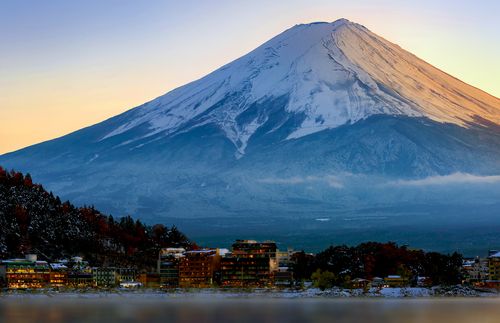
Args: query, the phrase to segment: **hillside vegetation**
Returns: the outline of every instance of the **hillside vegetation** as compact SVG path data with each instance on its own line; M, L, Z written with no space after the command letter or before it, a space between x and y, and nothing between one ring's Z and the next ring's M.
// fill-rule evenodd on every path
M77 255L85 257L93 265L131 266L149 270L155 266L158 252L161 247L175 246L192 247L193 245L184 234L174 226L169 228L160 224L149 226L128 216L116 220L111 216L103 214L91 206L76 207L68 201L62 202L60 198L45 190L42 185L33 183L30 175L12 171L8 172L0 166L0 259L22 256L26 253L36 253L43 259L55 259Z

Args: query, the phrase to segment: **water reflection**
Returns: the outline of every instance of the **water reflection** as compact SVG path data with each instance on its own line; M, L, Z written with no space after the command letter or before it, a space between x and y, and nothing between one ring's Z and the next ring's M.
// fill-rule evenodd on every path
M275 322L444 322L500 322L500 299L469 298L465 299L284 299L152 299L128 298L124 297L91 299L85 298L62 299L58 297L54 299L8 298L0 300L0 322L14 323L19 322L179 322L183 323L226 322L256 322L260 323Z

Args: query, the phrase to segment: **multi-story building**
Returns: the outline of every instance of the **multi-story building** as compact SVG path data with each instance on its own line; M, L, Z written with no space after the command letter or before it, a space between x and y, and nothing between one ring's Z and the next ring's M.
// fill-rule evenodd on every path
M33 289L47 287L50 281L50 268L47 262L43 261L38 261L36 255L26 255L26 259L14 259L2 261L0 264L0 276L4 282L5 286L10 289Z
M187 251L184 253L184 257L180 258L179 263L179 286L185 288L187 287L204 288L212 286L214 282L214 274L220 265L220 257L215 249L205 249L203 250L197 250Z
M276 254L277 250L276 243L272 241L258 242L254 240L237 240L232 246L232 254L237 255L244 255L261 256L276 260Z
M179 265L180 259L184 257L184 252L187 251L183 248L164 248L159 251L158 268L158 273L160 277L160 287L177 287L179 284Z
M276 258L276 244L273 242L259 242L251 240L237 240L232 247L232 252L224 256L221 261L221 278L222 286L240 287L255 286L262 286L269 285L272 280L272 273L277 270L278 266Z
M93 287L95 286L94 279L92 272L86 272L72 271L68 273L67 283L68 281L67 286L73 288L86 288Z
M275 286L282 286L287 287L292 285L293 283L292 261L292 257L295 252L292 248L289 248L285 251L276 250L276 259L278 266L274 271L272 276L273 282Z
M95 286L94 283L94 279L92 269L87 261L85 261L80 257L74 257L66 263L69 268L68 277L68 287L77 288L86 288Z
M285 251L277 250L276 253L276 258L278 262L278 266L281 267L291 267L293 254L295 253L295 250L291 248L289 248Z
M115 275L117 283L134 282L137 280L137 271L133 268L116 268L116 272Z
M272 274L272 280L274 285L277 286L285 287L289 287L293 285L293 273L289 267L279 267L278 270L274 271Z
M491 250L489 253L488 260L488 278L486 281L487 285L491 287L500 287L500 252L499 252L495 250Z
M473 268L471 272L471 279L476 282L481 282L488 279L489 275L488 259L482 258L477 258L474 263Z
M135 282L137 277L135 269L129 268L103 267L97 267L92 269L92 274L95 287L115 287L124 282Z
M112 267L95 267L93 268L92 269L92 273L94 285L96 287L101 287L105 288L114 287L117 285L116 268Z
M409 285L409 281L407 278L403 277L400 275L389 275L385 278L384 279L384 286L387 287L404 287Z
M66 287L68 284L68 268L65 264L57 262L55 263L50 263L50 286L53 287L59 288Z
M488 259L476 257L477 258L468 259L464 260L462 268L464 273L464 282L471 284L477 284L483 282L488 279L489 275L489 263Z

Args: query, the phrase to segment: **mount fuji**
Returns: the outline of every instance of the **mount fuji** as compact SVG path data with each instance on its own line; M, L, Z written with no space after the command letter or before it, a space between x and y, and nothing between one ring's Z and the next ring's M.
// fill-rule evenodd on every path
M176 223L197 241L220 244L242 235L277 239L280 243L320 249L327 242L357 242L366 239L390 239L441 250L456 249L474 251L479 239L485 248L500 241L495 234L500 228L500 100L449 75L356 23L341 19L331 23L300 24L290 28L249 53L202 78L110 119L59 138L0 156L0 165L29 173L50 190L78 204L95 204L99 209L118 215L130 213L145 220ZM479 237L463 239L466 233L480 232Z

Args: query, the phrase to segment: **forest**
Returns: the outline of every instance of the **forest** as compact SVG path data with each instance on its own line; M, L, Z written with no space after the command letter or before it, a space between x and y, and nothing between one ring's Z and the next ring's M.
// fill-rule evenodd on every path
M20 257L27 253L37 253L41 259L53 260L75 256L82 256L94 266L121 266L134 267L140 270L154 270L159 249L165 247L181 247L192 248L196 246L187 237L174 226L170 227L160 224L150 226L128 216L115 219L110 215L103 214L91 206L76 207L68 201L61 201L59 197L44 189L42 185L33 183L31 175L13 171L8 171L0 167L0 259Z
M435 252L426 252L420 249L415 249L404 246L399 246L393 242L382 243L378 242L368 242L353 246L331 246L313 257L303 252L294 255L294 274L296 279L308 279L312 277L328 286L339 286L348 285L351 279L357 278L372 279L377 276L382 278L392 275L398 275L407 280L409 285L417 286L417 277L427 277L433 285L452 285L461 283L462 275L462 265L463 259L462 255L456 252L448 255Z

